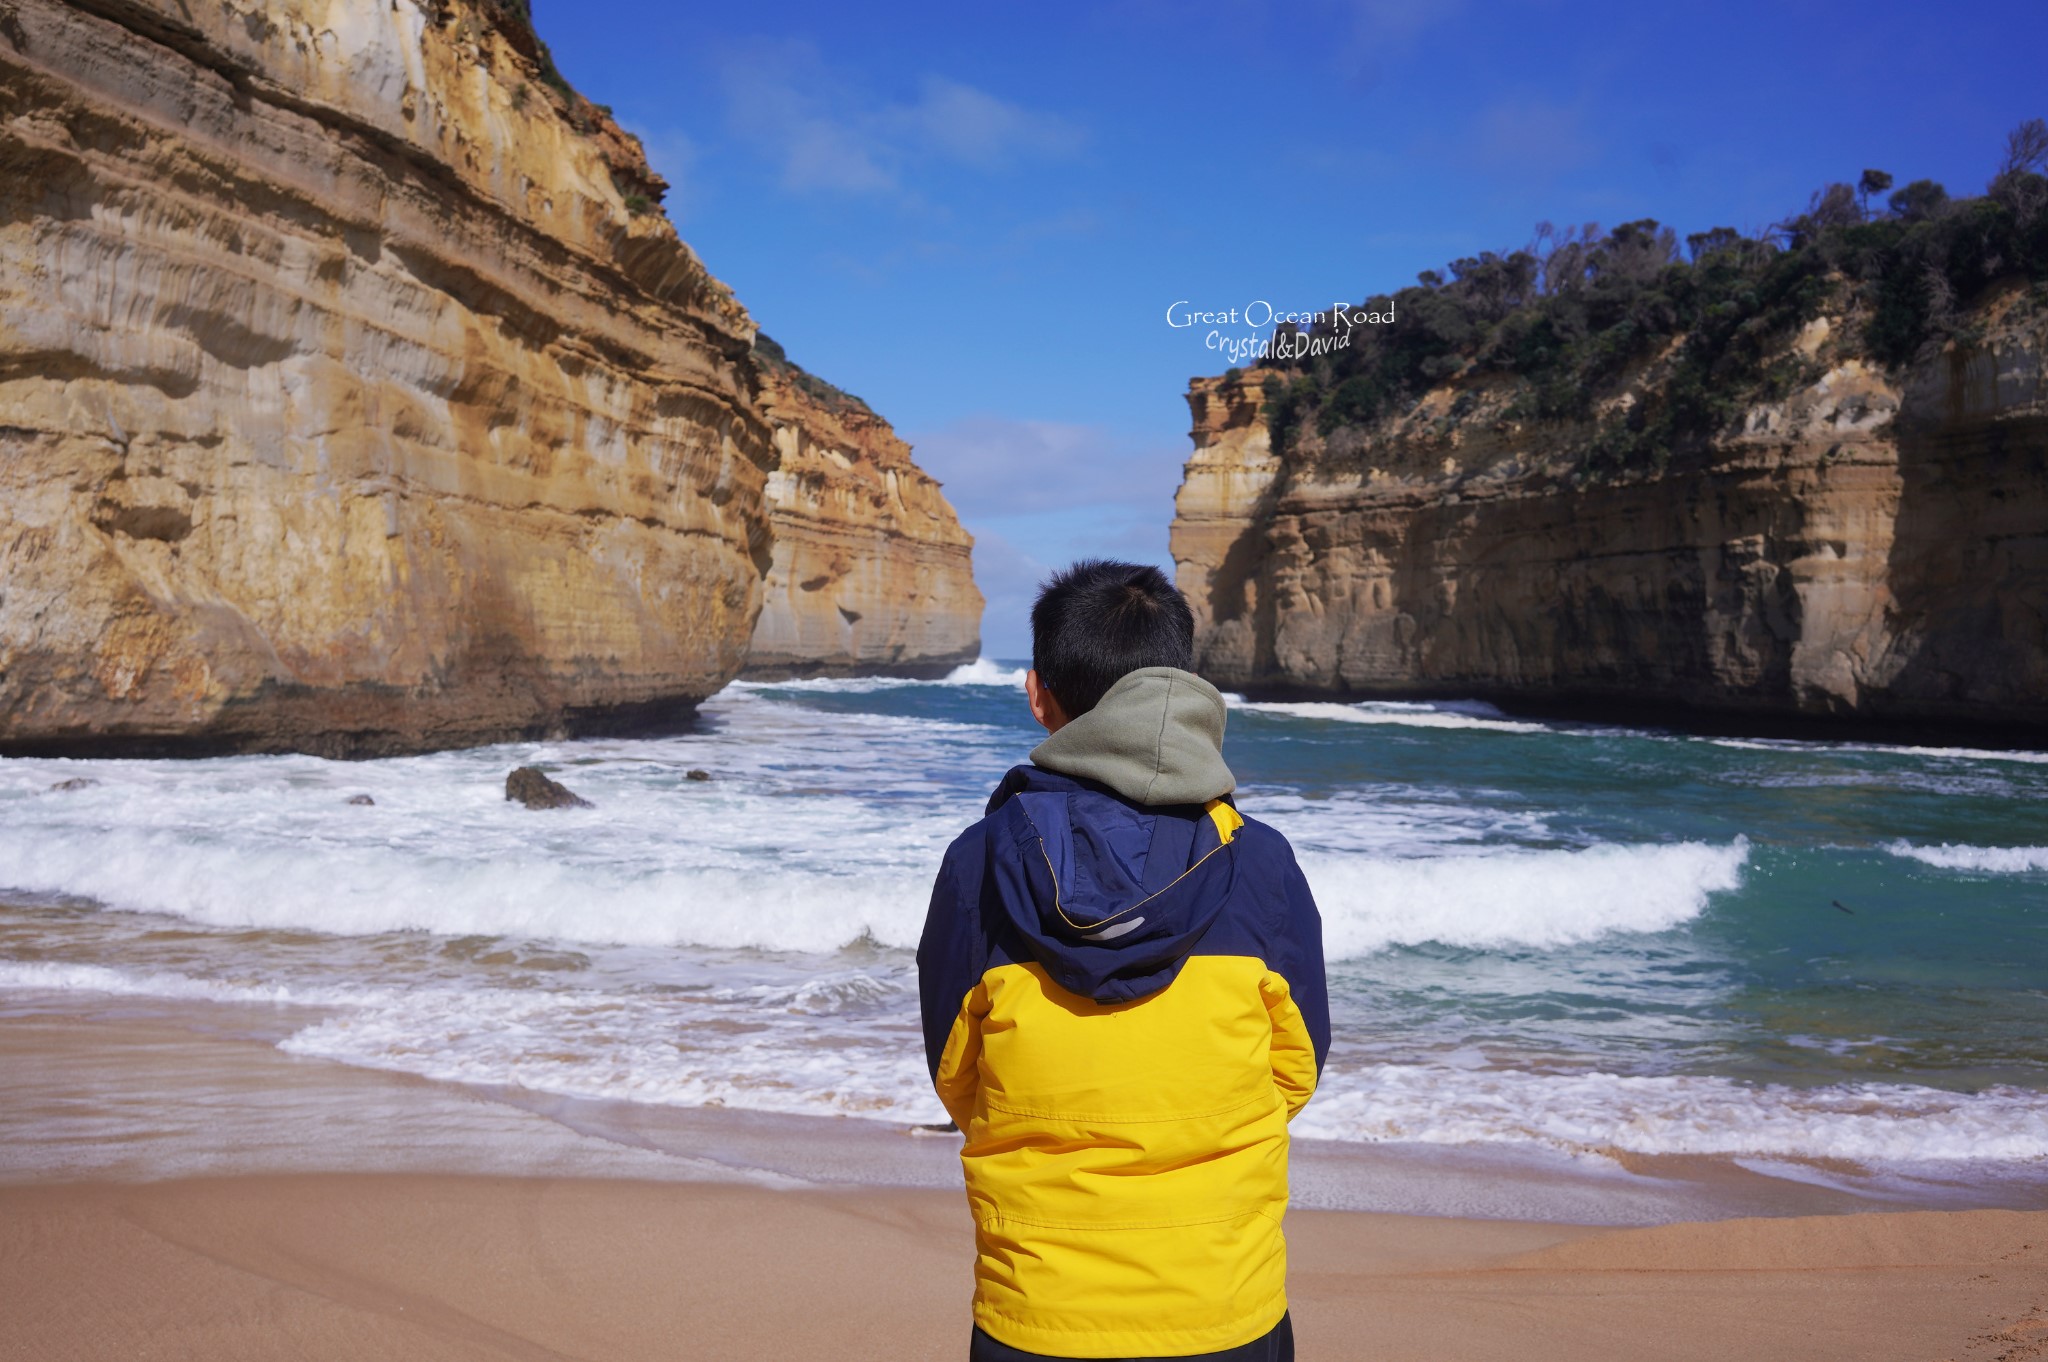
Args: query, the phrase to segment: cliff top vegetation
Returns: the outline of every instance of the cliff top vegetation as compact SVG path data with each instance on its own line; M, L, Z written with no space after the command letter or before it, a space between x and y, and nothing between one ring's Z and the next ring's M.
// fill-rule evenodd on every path
M828 410L840 415L852 412L873 416L873 410L860 398L841 389L804 369L789 359L783 347L764 332L757 332L753 348L756 361L777 374Z
M1265 414L1276 451L1285 451L1311 424L1324 439L1404 410L1426 391L1450 380L1497 375L1517 380L1502 419L1596 423L1579 475L1592 478L1664 469L1676 453L1705 444L1755 402L1778 399L1812 378L1811 361L1786 345L1790 335L1827 309L1855 318L1861 354L1887 367L1902 366L1944 344L1975 339L1972 305L1992 287L2017 279L2048 291L2048 123L2033 118L2010 133L2001 163L1982 196L1955 198L1930 179L1894 188L1891 174L1873 169L1815 192L1805 210L1751 237L1724 226L1684 237L1648 218L1607 230L1539 224L1529 245L1507 253L1485 252L1421 274L1415 285L1365 299L1361 311L1394 314L1391 322L1278 329L1275 341L1350 330L1349 344L1305 357L1261 360ZM1632 369L1658 355L1670 367L1653 392L1596 422L1600 397L1614 393Z

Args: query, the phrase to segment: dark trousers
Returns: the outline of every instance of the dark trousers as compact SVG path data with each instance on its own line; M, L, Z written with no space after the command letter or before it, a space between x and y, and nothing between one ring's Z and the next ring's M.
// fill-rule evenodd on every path
M1290 1317L1284 1313L1277 1325L1265 1335L1248 1343L1225 1350L1168 1358L1099 1359L1095 1362L1293 1362L1295 1356ZM1074 1362L1074 1360L1027 1352L1003 1344L976 1327L973 1331L969 1362Z

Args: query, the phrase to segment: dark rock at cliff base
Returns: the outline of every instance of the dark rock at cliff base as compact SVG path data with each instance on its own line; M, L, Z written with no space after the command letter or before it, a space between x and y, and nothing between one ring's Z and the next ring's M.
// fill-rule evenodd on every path
M686 779L693 782L707 782L713 779L708 771L700 769L691 769L686 772Z
M529 809L582 808L595 807L590 803L550 778L537 768L529 766L515 769L506 779L505 799L518 801Z
M85 777L75 777L58 782L49 787L49 792L65 792L81 790L97 786L100 782L96 779Z
M375 806L375 799L367 794L356 794L347 799L346 804L353 806Z

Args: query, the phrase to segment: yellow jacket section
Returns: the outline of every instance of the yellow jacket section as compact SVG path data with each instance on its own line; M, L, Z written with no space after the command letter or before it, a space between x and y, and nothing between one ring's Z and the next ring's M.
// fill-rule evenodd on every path
M967 995L941 1058L937 1089L966 1138L962 1158L978 1237L974 1321L997 1340L1027 1351L1080 1358L1191 1354L1235 1347L1269 1332L1286 1310L1283 1220L1288 1194L1288 1122L1312 1094L1317 1076L1309 1034L1284 979L1254 956L1190 956L1170 987L1138 1002L1101 1005L1060 988L1037 963L993 966Z

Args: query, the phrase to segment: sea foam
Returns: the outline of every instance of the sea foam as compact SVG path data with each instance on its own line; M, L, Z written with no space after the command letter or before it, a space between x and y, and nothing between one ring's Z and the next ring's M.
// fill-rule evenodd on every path
M1795 739L1704 738L1697 740L1715 746L1737 750L1775 752L1780 754L1809 756L1844 753L1884 757L1907 756L1957 762L1997 761L2034 765L2048 764L2048 753L2039 750L1957 748L1910 745L1812 742Z
M825 952L864 938L895 948L915 947L930 892L930 876L911 873L828 874L767 864L754 868L627 869L574 863L531 853L482 862L371 846L198 842L176 834L114 831L91 834L0 831L0 884L19 889L92 898L111 907L162 913L214 927L312 931L351 936L407 931L549 939L568 942Z
M480 987L308 988L209 981L166 971L137 973L92 966L0 961L0 987L241 1003L287 1003L330 1010L277 1043L285 1053L438 1080L594 1099L918 1122L945 1119L928 1083L905 979L846 969L800 985L685 993L634 989L541 990ZM1712 1155L1860 1161L1877 1165L2038 1160L2048 1156L2048 1094L2001 1085L1966 1094L1909 1083L1848 1082L1800 1087L1746 1083L1715 1075L1627 1075L1594 1071L1545 1072L1493 1067L1462 1053L1434 1063L1361 1063L1334 1055L1313 1101L1292 1126L1298 1136L1341 1141L1542 1148L1578 1154Z
M1689 843L1637 846L1604 845L1578 850L1493 850L1486 853L1397 859L1310 853L1301 860L1323 916L1326 956L1338 960L1366 956L1388 948L1428 942L1479 949L1563 947L1618 932L1657 932L1676 928L1701 914L1713 893L1737 889L1749 853L1746 839L1723 846Z
M214 927L312 931L349 936L409 931L615 944L828 952L864 939L897 950L916 947L938 859L929 864L838 874L786 865L633 868L572 862L531 851L478 860L361 844L202 841L171 832L0 829L0 885L90 898L112 907L168 914ZM1411 859L1309 851L1300 861L1324 917L1328 957L1341 960L1426 941L1482 949L1559 947L1611 933L1665 931L1697 916L1714 892L1737 888L1748 844L1690 843L1550 851L1501 849Z
M384 1001L396 996L387 990L337 989L288 985L282 982L242 983L205 979L167 970L136 972L88 963L0 960L0 989L33 990L232 1003L281 1004L304 1006L354 1005Z
M1905 841L1895 841L1884 847L1890 854L1942 869L1995 874L2022 874L2048 871L2048 846L1989 847L1943 843L1935 846L1915 845Z
M1453 730L1468 730L1523 734L1551 732L1545 724L1507 719L1491 707L1399 702L1253 702L1233 694L1225 697L1230 708L1248 713L1279 718L1314 720L1342 723Z
M1333 1070L1293 1128L1298 1135L1340 1140L1475 1144L1537 1144L1572 1152L1813 1157L1879 1162L1963 1160L2017 1161L2048 1157L2048 1093L2003 1086L1964 1094L1919 1085L1857 1082L1805 1087L1749 1084L1714 1075L1621 1075L1600 1072L1550 1073L1424 1065L1378 1064Z
M987 657L958 666L942 678L927 679L875 676L797 678L777 681L735 681L728 686L727 691L740 694L785 691L834 694L858 694L920 686L969 686L1019 689L1024 685L1025 668L1006 666Z

